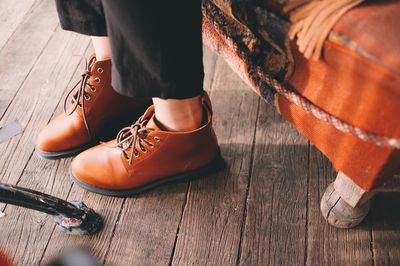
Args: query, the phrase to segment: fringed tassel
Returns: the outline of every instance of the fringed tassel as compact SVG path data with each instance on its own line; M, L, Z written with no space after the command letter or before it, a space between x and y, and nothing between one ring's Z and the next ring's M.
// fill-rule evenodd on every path
M284 8L285 13L289 14L292 25L289 31L289 38L293 40L296 36L299 50L307 59L311 58L317 60L320 58L323 46L325 40L336 23L347 11L363 2L365 0L290 0Z

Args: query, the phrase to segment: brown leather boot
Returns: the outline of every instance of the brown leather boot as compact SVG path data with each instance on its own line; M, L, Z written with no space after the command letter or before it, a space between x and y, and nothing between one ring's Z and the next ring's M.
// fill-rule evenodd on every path
M41 157L48 159L55 159L67 157L75 155L86 149L98 144L98 139L106 129L110 128L112 123L121 122L120 118L128 116L131 119L134 114L138 116L150 105L151 99L144 99L125 97L115 92L111 86L111 60L97 61L94 53L86 64L85 73L81 75L81 80L72 88L65 99L64 106L64 113L58 116L47 125L39 134L36 141L36 153ZM72 94L69 108L67 108L68 98Z
M169 182L186 180L203 176L218 170L224 165L220 155L217 139L212 126L212 114L210 102L208 96L204 93L203 100L204 109L207 116L205 124L198 129L187 132L171 132L161 130L156 124L154 113L154 106L149 107L143 116L133 125L122 129L118 134L115 140L92 148L80 154L73 160L70 173L74 182L93 192L113 196L127 196L136 194Z

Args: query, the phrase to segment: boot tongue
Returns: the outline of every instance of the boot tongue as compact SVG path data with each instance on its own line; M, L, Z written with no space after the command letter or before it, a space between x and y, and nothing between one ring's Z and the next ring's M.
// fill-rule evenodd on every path
M161 126L160 124L155 117L154 113L146 125L147 128L150 128L155 130L156 131L164 131Z
M143 119L148 121L145 126L148 128L154 129L156 131L167 131L160 122L156 119L155 114L154 105L151 105L145 112L143 116Z
M145 126L148 128L155 129L153 130L160 131L164 131L163 127L162 126L157 120L155 117L154 105L151 105L145 112L142 119L146 120L148 121Z

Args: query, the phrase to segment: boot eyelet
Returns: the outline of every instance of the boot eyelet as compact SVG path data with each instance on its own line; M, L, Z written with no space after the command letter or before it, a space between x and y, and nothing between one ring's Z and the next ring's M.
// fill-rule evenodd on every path
M103 68L98 68L97 71L99 73L103 73L104 72Z
M157 142L161 141L160 140L160 138L156 136L155 135L154 140Z
M96 90L96 87L92 86L90 87L91 91L96 92L97 88Z
M135 151L134 154L134 155L136 158L139 157L139 153Z
M97 83L101 83L99 82L101 81L99 77L96 77L94 81Z
M141 149L143 153L147 153L147 150L145 148L141 148Z
M154 147L154 144L150 142L146 143L149 145L147 146Z
M85 99L89 101L90 99L90 95L85 95Z

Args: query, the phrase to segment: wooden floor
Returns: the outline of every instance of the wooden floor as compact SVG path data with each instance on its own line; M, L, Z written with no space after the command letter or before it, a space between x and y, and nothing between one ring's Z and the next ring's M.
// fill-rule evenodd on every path
M88 55L93 51L88 37L64 31L59 26L53 0L26 0L22 1L0 0L0 128L16 121L22 126L23 132L0 144L0 177L2 182L38 190L69 200L81 200L98 211L105 219L105 228L100 234L90 237L68 236L55 227L50 217L41 213L9 205L0 205L5 214L0 220L0 248L8 254L17 265L34 265L45 264L68 247L86 246L90 248L101 263L107 265L326 265L400 265L400 179L396 178L377 198L367 219L361 226L352 230L337 230L327 225L319 213L319 200L326 186L333 180L335 173L330 164L305 138L301 136L277 115L273 109L262 101L231 71L222 59L206 50L204 59L206 71L205 87L213 100L215 115L214 124L224 157L228 165L226 170L209 177L188 183L167 186L133 198L111 198L90 193L71 183L68 173L70 159L47 161L40 159L33 153L35 137L53 116L61 112L61 103L67 89L78 80L83 68L83 62L79 55Z

